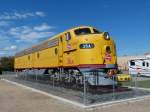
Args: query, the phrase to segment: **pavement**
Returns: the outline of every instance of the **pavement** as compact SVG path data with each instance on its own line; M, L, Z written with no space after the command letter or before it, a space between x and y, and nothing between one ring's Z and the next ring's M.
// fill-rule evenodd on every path
M143 100L119 103L112 105L98 106L100 107L85 109L79 108L68 103L65 103L60 101L36 92L26 89L23 88L19 86L11 84L3 80L0 80L0 112L149 112L150 108L150 98Z
M69 104L64 103L47 96L31 91L20 87L15 85L13 85L2 80L0 80L0 112L78 112L78 111L82 112L82 109L79 110L78 108Z

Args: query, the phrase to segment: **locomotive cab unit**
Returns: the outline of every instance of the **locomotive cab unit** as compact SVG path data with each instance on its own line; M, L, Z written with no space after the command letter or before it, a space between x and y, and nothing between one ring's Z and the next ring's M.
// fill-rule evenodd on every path
M30 48L24 50L16 54L15 59L15 70L20 73L25 72L28 74L35 74L35 72L40 75L49 74L50 77L54 77L58 80L76 84L76 83L83 84L84 76L86 76L86 79L89 85L99 86L100 85L111 85L117 82L113 80L112 81L112 76L115 76L115 70L117 70L116 51L115 43L111 37L110 36L108 32L102 32L97 30L96 28L87 26L79 26L81 27L76 27L54 36L43 42Z

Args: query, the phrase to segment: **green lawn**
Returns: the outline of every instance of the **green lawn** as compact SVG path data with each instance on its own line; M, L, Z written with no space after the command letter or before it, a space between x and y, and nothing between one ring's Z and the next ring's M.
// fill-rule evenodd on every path
M136 84L137 87L150 88L150 80L145 80L141 81L137 81ZM125 86L135 86L135 82L133 81L131 82L124 82L122 83L124 87Z

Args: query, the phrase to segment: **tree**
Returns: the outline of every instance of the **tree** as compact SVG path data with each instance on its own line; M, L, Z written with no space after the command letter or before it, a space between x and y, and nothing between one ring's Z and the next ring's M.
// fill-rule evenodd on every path
M14 57L8 56L10 57L1 57L0 62L0 72L3 71L13 71L14 69Z

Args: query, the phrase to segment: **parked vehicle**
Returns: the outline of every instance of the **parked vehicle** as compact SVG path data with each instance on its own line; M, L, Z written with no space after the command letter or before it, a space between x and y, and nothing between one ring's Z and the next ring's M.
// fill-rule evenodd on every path
M128 61L129 73L129 74L133 75L144 76L150 76L150 58L146 58L144 59L136 59Z

